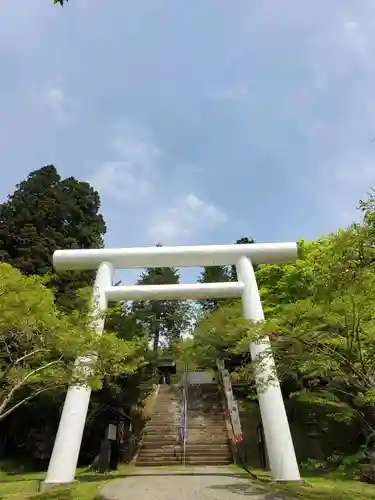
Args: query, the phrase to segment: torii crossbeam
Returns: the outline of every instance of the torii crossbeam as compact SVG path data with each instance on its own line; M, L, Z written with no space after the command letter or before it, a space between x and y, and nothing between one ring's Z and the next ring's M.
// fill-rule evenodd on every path
M260 322L264 320L264 316L254 271L253 264L277 264L294 262L297 257L297 243L266 243L260 244L126 248L116 249L81 249L57 250L53 256L55 270L97 270L93 294L93 316L97 316L94 326L98 334L102 333L104 326L103 314L107 308L108 302L124 300L199 299L234 297L242 297L244 317L252 322ZM300 481L300 475L279 382L276 377L275 363L271 352L269 338L264 338L261 343L250 343L250 351L253 360L262 359L262 372L256 371L256 379L259 403L272 476L277 481ZM74 480L91 391L89 387L72 385L68 390L46 478L45 485L69 483ZM201 283L193 284L112 286L115 268L198 267L220 266L218 265L236 265L238 281L225 283Z

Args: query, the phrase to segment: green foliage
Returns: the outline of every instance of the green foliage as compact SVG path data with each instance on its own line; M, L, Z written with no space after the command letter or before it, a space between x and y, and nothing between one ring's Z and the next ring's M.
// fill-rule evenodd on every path
M88 315L78 312L74 315L64 315L55 308L53 292L44 286L41 278L34 276L25 276L8 264L0 264L0 420L17 408L39 394L58 388L65 388L72 380L78 384L87 383L95 388L101 387L103 376L135 371L143 354L141 342L132 342L119 339L114 334L97 335L90 326ZM81 356L81 369L77 368L74 360Z
M192 349L196 358L212 367L218 357L226 360L227 366L234 371L231 376L252 382L257 365L263 363L260 358L251 366L248 359L238 357L241 352L245 355L248 351L250 341L257 342L265 335L270 337L279 377L283 383L288 381L289 387L285 394L319 411L320 425L324 427L324 419L333 419L344 423L359 422L369 447L373 446L375 422L375 199L373 191L367 200L360 202L364 217L362 224L355 224L312 242L299 241L299 258L296 263L289 265L267 265L258 267L256 275L267 321L261 325L245 325L240 305L220 307L199 322L195 332Z
M72 177L62 180L53 164L30 173L27 179L19 184L13 194L9 196L7 201L0 205L0 261L9 263L27 275L45 275L53 273L52 256L55 249L74 248L97 248L103 246L103 235L106 229L103 217L99 214L100 200L98 193L87 183L78 181ZM92 283L93 279L93 272L76 273L70 272L51 277L50 284L54 289L58 302L67 311L81 306L77 296L77 290Z
M149 341L153 343L153 350L156 354L162 342L166 345L181 338L184 331L189 327L190 317L190 313L188 305L186 301L176 300L149 300L145 301L134 301L132 305L132 312L136 321L146 333ZM178 270L171 268L149 268L142 273L137 283L141 285L179 284L179 279Z
M204 268L198 280L199 283L207 283L224 282L237 281L237 275L235 266L216 266ZM204 316L205 314L212 313L220 307L224 307L231 304L234 300L226 299L204 299L197 301ZM250 244L255 242L255 239L244 237L236 241L236 244ZM255 271L258 266L254 266Z
M53 4L60 4L62 7L64 4L64 0L53 0ZM65 2L68 2L68 0L65 0Z
M231 276L230 271L227 266L217 266L215 267L208 267L203 270L198 280L199 283L205 283L226 282L231 281ZM198 305L199 304L203 313L208 313L213 311L217 309L220 305L224 305L228 303L228 299L203 299L198 301Z
M194 332L194 338L190 348L190 357L197 365L208 366L212 368L216 367L216 358L227 360L244 349L238 347L243 341L248 342L251 337L255 334L255 331L243 317L241 310L241 304L237 302L219 308L213 313L203 318L198 324Z
M311 289L309 297L289 302L278 308L277 313L265 326L276 334L273 337L276 354L279 360L279 370L282 375L293 372L304 379L305 383L299 397L306 398L307 392L309 401L325 405L328 410L336 409L330 416L342 419L356 416L362 419L365 425L370 429L375 423L374 418L369 420L368 411L374 401L374 385L375 283L374 267L367 254L372 252L371 247L365 252L367 233L365 227L353 226L346 230L342 230L313 246L305 261L296 264L297 268L307 267Z

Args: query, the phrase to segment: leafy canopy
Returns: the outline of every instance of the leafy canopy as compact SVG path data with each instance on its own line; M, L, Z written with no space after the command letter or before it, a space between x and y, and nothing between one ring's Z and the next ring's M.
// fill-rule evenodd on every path
M41 393L61 387L67 387L72 380L79 384L88 384L95 388L100 388L104 376L131 372L137 367L142 355L142 342L122 340L110 333L100 336L91 328L86 311L78 311L73 315L62 314L56 308L52 291L45 286L39 276L25 276L8 264L1 263L0 268L0 420L19 406ZM78 369L75 360L80 356L85 369Z

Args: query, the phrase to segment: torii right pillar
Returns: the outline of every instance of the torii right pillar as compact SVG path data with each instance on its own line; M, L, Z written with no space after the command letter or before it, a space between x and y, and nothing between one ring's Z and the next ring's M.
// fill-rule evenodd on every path
M297 460L278 378L277 378L275 362L272 353L269 338L265 336L261 343L251 342L250 349L252 360L255 364L255 375L259 404L270 466L273 479L277 481L301 481ZM244 317L254 323L264 321L264 315L254 271L252 263L248 257L241 257L236 265L238 280L244 284L244 291L242 297L242 301Z

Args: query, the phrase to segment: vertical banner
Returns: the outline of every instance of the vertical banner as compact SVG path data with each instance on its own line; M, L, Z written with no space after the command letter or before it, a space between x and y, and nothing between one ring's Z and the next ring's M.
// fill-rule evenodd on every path
M236 401L233 401L233 404L230 411L232 424L233 427L234 439L235 442L239 442L243 440L243 435L240 420L239 414L238 405Z
M217 360L217 366L221 374L223 384L229 412L234 436L234 441L239 442L243 440L243 435L240 420L239 414L238 405L234 397L232 387L229 371L225 369L224 361L220 360Z

